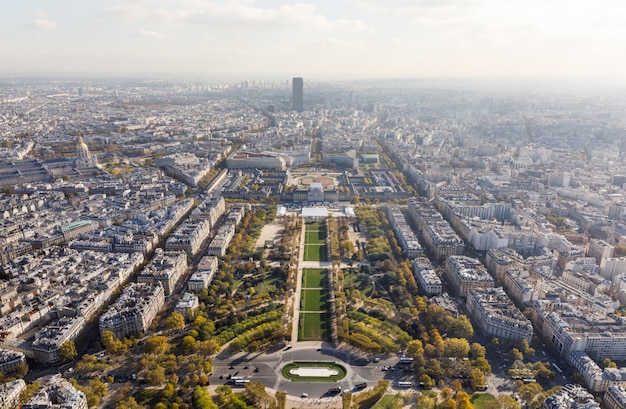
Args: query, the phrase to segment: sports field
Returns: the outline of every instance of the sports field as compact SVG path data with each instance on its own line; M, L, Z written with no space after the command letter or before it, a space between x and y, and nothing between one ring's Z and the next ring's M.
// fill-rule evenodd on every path
M327 288L327 278L328 274L326 269L303 269L303 288L311 289L312 288Z
M327 327L328 324L327 313L300 312L300 316L298 334L298 341L315 341L326 340L328 332Z

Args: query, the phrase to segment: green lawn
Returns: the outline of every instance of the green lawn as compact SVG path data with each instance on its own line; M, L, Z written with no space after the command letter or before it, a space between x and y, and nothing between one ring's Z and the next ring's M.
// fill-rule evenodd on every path
M327 329L327 313L305 313L301 312L299 320L298 339L300 341L313 341L326 340L328 332Z
M317 230L325 228L326 224L325 220L320 220L316 221L314 220L310 220L306 222L305 226L307 230Z
M327 292L325 290L313 289L303 289L301 292L301 311L326 311Z
M303 288L327 288L327 269L303 269Z
M490 394L484 393L475 393L471 395L471 402L475 409L483 409L486 407L491 407L496 400L494 396Z
M140 389L133 394L135 399L143 405L146 405L150 407L154 407L157 403L161 401L162 397L162 391L153 389Z
M304 245L304 261L327 261L327 247L324 243L324 245Z
M326 232L324 231L307 231L305 234L305 244L325 244L326 242Z
M373 406L372 405L372 409L402 409L405 405L404 398L398 394L394 395L386 395Z
M349 272L349 270L344 270L344 289L358 289L363 296L369 297L373 289L370 278L362 273L353 272Z

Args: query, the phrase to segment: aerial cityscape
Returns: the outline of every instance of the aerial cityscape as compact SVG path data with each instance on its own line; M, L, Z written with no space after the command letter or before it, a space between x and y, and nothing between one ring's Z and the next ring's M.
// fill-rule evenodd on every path
M619 92L474 86L472 82L450 85L408 80L323 82L296 77L284 80L242 80L234 83L181 80L9 78L0 81L0 187L2 194L0 360L2 407L125 408L384 407L453 408L622 408L626 402L626 232L624 98Z
M0 409L626 409L626 60L624 53L626 7L615 1L355 0L292 2L285 0L115 0L50 2L37 0L6 3L0 16L0 317Z

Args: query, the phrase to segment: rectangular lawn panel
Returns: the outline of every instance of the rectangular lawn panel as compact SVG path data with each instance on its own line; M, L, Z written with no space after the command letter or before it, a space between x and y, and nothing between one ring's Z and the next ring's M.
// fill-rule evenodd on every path
M327 288L327 269L303 269L303 288Z
M325 290L313 289L303 289L301 292L301 311L326 311L327 292Z
M327 247L324 243L324 245L304 245L304 261L327 261Z
M311 245L320 244L325 244L326 242L326 237L325 233L322 233L318 231L310 231L306 233L305 240L305 244L313 244Z
M327 340L327 313L300 313L298 337L299 341L312 341Z

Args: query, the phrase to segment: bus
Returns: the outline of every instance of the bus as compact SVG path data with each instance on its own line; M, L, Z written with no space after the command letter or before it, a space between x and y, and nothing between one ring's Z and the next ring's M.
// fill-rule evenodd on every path
M398 387L405 388L410 388L412 386L412 382L408 381L398 381L397 384Z
M248 379L238 379L234 381L236 387L237 386L243 386L251 381Z
M414 359L410 357L401 357L400 359L400 363L403 364L410 364L414 362Z

